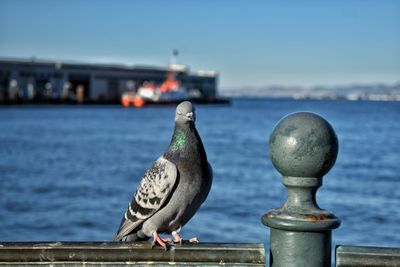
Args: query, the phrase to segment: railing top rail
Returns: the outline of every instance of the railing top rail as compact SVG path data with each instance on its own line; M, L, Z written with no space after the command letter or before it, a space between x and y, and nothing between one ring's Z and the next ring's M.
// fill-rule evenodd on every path
M400 267L400 248L373 247L359 246L345 246L341 245L336 247L336 266L339 267L379 267L383 266L388 267Z
M19 263L36 265L36 263L54 265L54 263L64 264L73 263L85 263L89 262L93 265L111 264L114 263L120 265L141 265L149 263L156 264L173 264L178 266L183 264L208 265L215 265L224 264L246 266L265 266L265 247L263 243L248 244L205 243L195 244L185 244L172 246L170 250L166 251L159 247L151 248L151 244L147 242L124 243L122 242L0 242L0 264L15 264Z

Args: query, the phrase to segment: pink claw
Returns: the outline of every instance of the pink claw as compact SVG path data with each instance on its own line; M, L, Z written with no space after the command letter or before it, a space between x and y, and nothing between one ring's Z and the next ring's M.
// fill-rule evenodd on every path
M193 237L189 239L189 242L192 243L199 243L199 241L197 237Z
M177 233L179 232L174 231L173 230L172 235L174 238L174 242L177 243L182 244L183 238Z
M156 231L155 233L154 231L153 236L152 248L158 244L162 246L165 250L167 250L167 246L165 242L160 237Z

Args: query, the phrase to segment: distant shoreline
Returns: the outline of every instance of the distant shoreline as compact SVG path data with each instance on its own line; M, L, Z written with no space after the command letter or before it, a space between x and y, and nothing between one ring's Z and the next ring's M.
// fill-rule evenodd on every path
M400 101L400 97L396 98L381 99L365 98L350 99L345 97L329 98L322 98L306 97L302 98L288 97L282 97L260 96L231 96L230 99L237 99L258 100L264 100L266 99L271 100L275 100L279 101L283 100L296 101L346 101L355 102L359 101L359 102L363 101L370 102L396 102Z
M354 101L358 100L381 101L400 101L400 82L392 84L377 83L369 84L357 84L337 86L315 86L311 87L293 86L284 86L276 85L257 87L243 87L220 90L220 95L228 97L260 97L284 99L301 99L330 100L342 100L342 99Z

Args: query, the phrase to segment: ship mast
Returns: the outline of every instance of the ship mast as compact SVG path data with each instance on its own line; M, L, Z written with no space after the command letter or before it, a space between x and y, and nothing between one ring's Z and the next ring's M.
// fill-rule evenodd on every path
M177 49L173 49L172 54L170 60L170 67L176 65L177 63L177 56L179 55L179 51Z

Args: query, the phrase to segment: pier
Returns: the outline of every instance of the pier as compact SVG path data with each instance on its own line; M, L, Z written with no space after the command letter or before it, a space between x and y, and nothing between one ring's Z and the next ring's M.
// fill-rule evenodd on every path
M165 79L168 72L172 71L176 77L188 90L193 96L189 97L192 101L199 103L227 103L227 99L219 99L217 92L218 72L208 70L190 71L188 66L173 64L166 67L133 65L89 63L65 61L45 60L32 57L28 59L0 58L0 104L117 104L121 103L121 95L125 92L135 92L145 83L161 84Z

